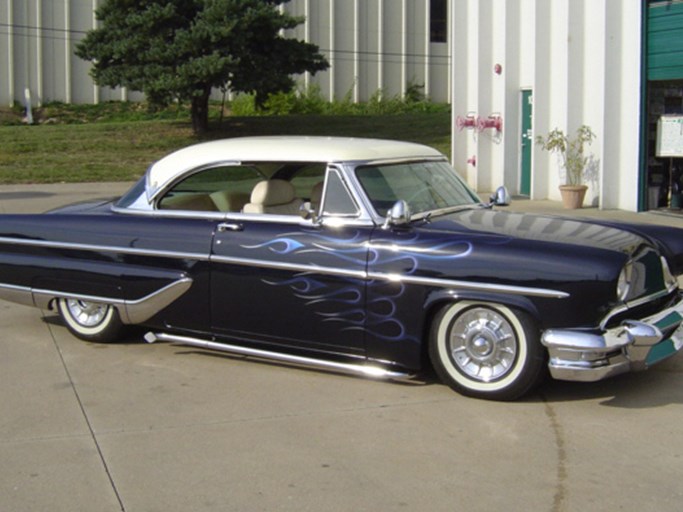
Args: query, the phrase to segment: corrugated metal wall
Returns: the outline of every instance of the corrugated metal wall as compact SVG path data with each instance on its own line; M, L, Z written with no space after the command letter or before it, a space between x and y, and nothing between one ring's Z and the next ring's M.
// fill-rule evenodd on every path
M94 11L100 0L0 0L0 71L0 104L8 105L16 101L23 103L26 89L29 90L34 106L51 101L60 101L70 103L96 103L101 101L142 98L139 94L129 95L126 90L96 87L88 75L89 64L73 55L75 45L87 32L95 26Z
M480 192L489 192L504 183L514 193L521 191L523 134L529 135L527 126L522 132L522 99L525 92L533 93L532 135L545 135L557 127L570 134L583 124L589 125L597 137L586 153L593 156L584 182L589 186L587 203L606 208L638 210L640 170L641 85L643 0L454 0L453 27L453 93L452 107L454 118L452 157L455 168ZM534 144L531 153L531 199L559 199L564 172L555 155ZM485 119L493 114L502 117L502 131L458 129L457 118L470 113Z
M424 86L423 92L435 101L450 102L450 45L446 42L432 43L430 36L430 0L294 0L286 5L289 12L307 17L308 23L297 28L293 35L317 44L331 63L331 69L307 80L319 84L326 97L342 98L350 92L354 100L365 101L382 89L389 95L402 94L410 83ZM452 0L443 0L449 7Z
M308 22L291 32L297 37L317 44L333 65L329 70L311 77L302 77L303 83L317 83L326 97L343 98L349 91L356 102L366 100L382 88L390 95L403 93L408 83L424 85L424 92L435 101L450 101L450 45L446 43L431 43L429 30L430 0L293 0L284 6L291 13L306 16ZM138 100L143 97L139 93L95 86L88 74L89 64L73 55L75 45L88 31L96 26L94 11L103 0L0 0L0 105L10 105L15 101L23 103L25 89L30 91L33 105L54 101L73 103L95 103L111 100Z

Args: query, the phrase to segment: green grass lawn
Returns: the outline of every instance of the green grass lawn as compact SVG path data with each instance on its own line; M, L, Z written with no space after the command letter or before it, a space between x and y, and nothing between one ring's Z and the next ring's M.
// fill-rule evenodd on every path
M188 123L168 120L111 122L97 122L85 124L56 124L0 126L0 184L105 181L127 181L136 179L143 174L149 164L173 150L202 140L253 135L329 135L382 138L418 142L434 147L448 156L450 152L450 114L446 112L385 115L358 115L340 116L318 115L294 116L226 117L220 125L216 120L209 135L201 139L194 136Z

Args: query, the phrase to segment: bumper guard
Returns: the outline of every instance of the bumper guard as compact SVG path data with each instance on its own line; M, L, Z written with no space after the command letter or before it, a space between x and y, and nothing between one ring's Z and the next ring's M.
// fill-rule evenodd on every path
M593 333L567 329L552 329L544 332L541 339L542 344L549 350L549 368L552 377L559 380L580 381L588 382L599 380L626 372L643 370L679 352L683 347L683 295L680 295L674 305L656 314L641 320L625 320L620 326L601 333Z

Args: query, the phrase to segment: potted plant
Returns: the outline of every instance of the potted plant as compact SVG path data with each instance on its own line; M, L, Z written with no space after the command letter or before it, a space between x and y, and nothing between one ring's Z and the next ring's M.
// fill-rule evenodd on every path
M543 149L560 154L562 166L565 170L565 183L559 186L565 208L581 208L588 187L583 184L584 172L589 158L584 155L584 144L590 144L596 136L588 125L583 125L578 128L574 137L570 137L557 127L545 137L537 136L536 141Z

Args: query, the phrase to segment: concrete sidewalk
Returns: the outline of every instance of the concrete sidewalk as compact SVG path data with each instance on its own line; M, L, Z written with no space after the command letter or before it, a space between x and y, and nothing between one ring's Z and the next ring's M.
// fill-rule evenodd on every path
M29 185L0 185L0 213L39 213L71 203L117 197L126 192L134 183L128 182L68 183Z
M591 384L548 382L539 393L517 403L495 403L464 398L428 378L424 384L399 384L374 381L209 353L167 344L146 345L138 335L116 344L87 344L72 337L54 314L0 301L0 511L36 512L311 511L391 511L395 510L466 511L679 511L683 500L680 478L683 456L683 358L679 355L646 372ZM32 186L0 186L0 212L38 212L74 201L119 195L129 183ZM680 225L680 218L660 215L582 210L577 214ZM510 209L555 214L567 214L554 202L516 201Z

